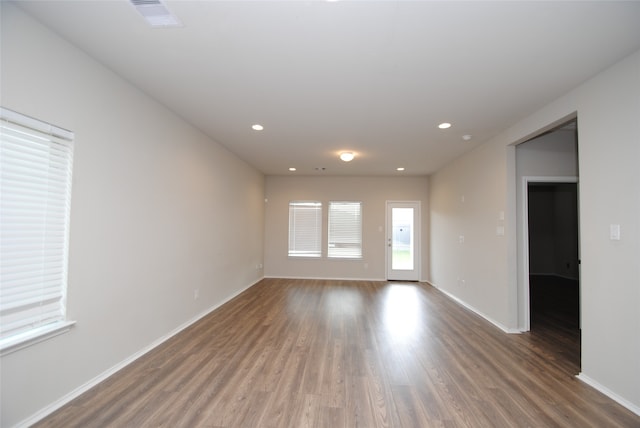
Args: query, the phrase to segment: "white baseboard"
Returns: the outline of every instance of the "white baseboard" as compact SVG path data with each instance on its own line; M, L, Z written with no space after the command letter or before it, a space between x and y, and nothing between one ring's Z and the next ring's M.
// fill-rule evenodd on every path
M77 388L39 411L33 415L17 424L14 428L26 428L38 422L101 382L113 375L182 331L206 316L221 306L260 282L264 276L253 283L236 292L212 307L207 309L158 339L139 351Z
M449 298L465 308L473 312L492 324L504 332L510 334L520 334L523 332L518 329L511 329L494 320L488 316L462 300L456 296L440 288L436 285L432 283L427 281L427 285L428 284L435 288Z
M612 391L593 379L581 372L576 377L583 382L594 388L618 403L636 414L640 416L640 407L630 402Z
M384 278L343 278L321 277L314 277L292 276L265 276L265 279L289 279L312 280L321 280L344 281L388 281Z

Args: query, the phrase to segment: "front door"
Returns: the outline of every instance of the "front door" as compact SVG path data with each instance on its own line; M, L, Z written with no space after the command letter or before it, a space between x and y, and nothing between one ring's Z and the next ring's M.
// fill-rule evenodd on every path
M394 280L419 281L420 275L420 202L393 202L387 201L387 220L386 232L387 242L387 279Z

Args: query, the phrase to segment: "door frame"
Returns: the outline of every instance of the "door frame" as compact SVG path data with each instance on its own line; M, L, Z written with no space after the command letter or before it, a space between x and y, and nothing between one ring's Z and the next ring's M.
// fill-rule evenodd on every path
M521 191L522 197L521 206L522 226L520 251L522 255L522 275L520 288L522 292L521 302L522 302L524 325L522 331L530 331L531 324L530 321L530 310L529 251L529 230L528 211L529 207L528 196L528 188L529 184L540 183L579 183L579 176L522 176ZM578 192L578 226L579 224L579 190ZM578 242L578 258L580 259L580 246ZM580 232L578 229L578 241L580 240Z
M385 238L384 242L385 248L385 278L388 280L394 280L389 278L391 272L390 265L390 253L388 243L392 233L390 222L391 222L390 210L391 206L396 204L400 205L404 204L416 209L416 212L414 216L414 249L415 253L414 268L416 279L406 280L409 281L420 281L421 276L422 260L421 243L422 245L421 225L422 221L421 212L421 201L417 200L412 201L402 200L387 200L385 203Z

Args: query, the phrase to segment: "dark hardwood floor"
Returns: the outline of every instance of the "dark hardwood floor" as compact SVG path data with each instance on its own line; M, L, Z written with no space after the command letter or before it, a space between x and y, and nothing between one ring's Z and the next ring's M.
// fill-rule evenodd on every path
M577 343L560 335L506 334L426 284L350 281L290 280L266 279L40 422L39 427L368 427L640 427L639 417L575 378L580 368L573 357Z
M567 326L568 328L579 329L579 281L552 275L530 275L530 301L532 309L531 313L532 319L532 325L548 323Z
M576 366L576 373L580 372L580 339L580 318L579 281L550 275L530 275L530 323L531 333L535 336L544 338L551 343L555 343L556 351L562 354L565 359Z

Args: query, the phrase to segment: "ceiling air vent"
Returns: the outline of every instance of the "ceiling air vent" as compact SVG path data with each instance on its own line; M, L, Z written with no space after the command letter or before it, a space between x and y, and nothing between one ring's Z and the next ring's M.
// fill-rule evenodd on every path
M182 23L171 13L161 1L157 0L130 0L130 2L136 9L152 27L181 27Z

